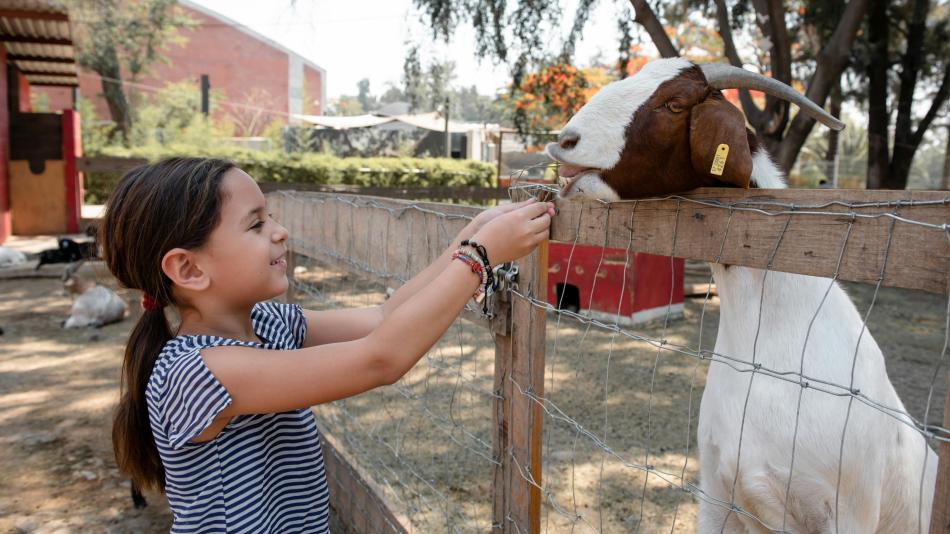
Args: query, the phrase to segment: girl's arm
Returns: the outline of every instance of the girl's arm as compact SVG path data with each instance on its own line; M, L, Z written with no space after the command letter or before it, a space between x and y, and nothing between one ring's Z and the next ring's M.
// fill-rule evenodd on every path
M386 317L420 290L431 282L449 265L452 253L459 248L461 241L472 238L487 222L505 214L536 202L533 198L522 202L503 205L483 211L459 233L439 257L426 268L404 284L383 305L370 307L320 311L304 310L308 327L303 347L307 347L357 339L365 336L380 326ZM548 206L548 215L553 216L553 207ZM497 261L490 257L493 262Z
M197 440L211 439L233 415L280 412L344 398L396 381L412 367L446 331L481 282L463 262L446 260L448 265L386 316L378 327L365 337L352 341L322 345L290 351L276 351L246 347L222 346L203 349L201 355L209 369L230 394L232 402ZM499 262L509 261L527 254L546 238L550 221L547 204L537 203L511 212L486 225L476 237Z

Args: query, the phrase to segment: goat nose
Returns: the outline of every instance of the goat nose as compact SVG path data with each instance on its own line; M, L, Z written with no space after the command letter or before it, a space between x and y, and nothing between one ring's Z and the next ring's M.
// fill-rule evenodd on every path
M566 130L561 133L558 138L558 144L561 149L568 150L572 149L576 146L580 139L580 135L573 131Z

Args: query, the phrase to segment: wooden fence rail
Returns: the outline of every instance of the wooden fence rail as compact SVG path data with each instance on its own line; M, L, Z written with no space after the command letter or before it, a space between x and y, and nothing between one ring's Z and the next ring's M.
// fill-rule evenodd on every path
M679 197L608 204L592 202L558 202L559 214L552 223L551 240L588 245L627 248L638 251L712 262L721 253L722 263L810 275L831 277L841 257L838 279L876 284L883 270L881 285L950 294L950 232L950 193L934 191L767 190L701 189ZM270 208L290 231L291 253L317 258L393 286L410 277L436 258L450 240L481 208L347 195L336 192L300 192L278 191L267 194ZM466 316L495 332L495 390L493 455L498 462L493 475L493 531L540 531L542 413L532 396L543 397L545 312L524 299L495 299L495 318L488 321L471 312ZM941 443L938 485L933 507L932 532L950 532L950 447ZM545 299L546 246L520 262L519 292ZM363 510L384 509L381 498L360 480L347 481L347 472L334 472L338 484L363 487L360 498L375 502L361 506ZM373 519L378 525L399 520L395 514ZM950 397L948 393L944 426L950 425ZM530 189L515 189L516 198L530 193ZM386 236L370 231L386 227ZM321 209L307 209L317 203Z

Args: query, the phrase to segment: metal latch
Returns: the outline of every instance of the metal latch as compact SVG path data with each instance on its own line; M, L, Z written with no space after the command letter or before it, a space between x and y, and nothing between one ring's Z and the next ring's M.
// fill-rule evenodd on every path
M517 287L517 281L519 272L518 265L512 262L495 266L493 270L495 282L494 287L490 288L488 295L496 291L502 292L506 291L510 288Z

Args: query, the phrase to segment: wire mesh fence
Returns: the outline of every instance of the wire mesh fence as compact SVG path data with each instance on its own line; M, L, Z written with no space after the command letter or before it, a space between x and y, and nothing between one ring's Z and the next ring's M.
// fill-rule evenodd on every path
M436 346L396 384L316 408L323 432L373 480L373 488L392 510L398 525L377 525L392 530L471 532L489 530L491 518L492 438L492 363L494 359L493 333L483 325L459 319ZM298 303L309 309L348 308L379 305L409 277L437 257L478 208L445 206L452 213L435 211L416 205L340 195L297 193L281 193L276 214L290 229L294 268L293 286ZM379 502L355 497L358 492L346 481L336 481L339 498L357 502L351 517L377 515Z
M386 526L362 530L561 532L730 532L745 528L781 532L802 532L803 495L816 495L828 531L861 531L861 518L881 509L866 506L868 488L877 484L877 502L905 500L904 530L925 532L938 460L932 451L950 440L942 409L947 387L948 291L948 199L940 192L855 192L801 191L750 193L720 189L667 198L613 203L561 202L551 238L570 246L567 270L549 274L545 249L523 261L517 283L496 298L494 319L484 319L472 308L398 384L316 409L322 429L368 481L376 497L368 498L350 482L338 483L337 499L350 501L358 516L384 513ZM389 292L437 257L478 208L322 194L281 192L268 195L276 215L290 229L297 299L308 309L381 304ZM689 259L684 282L706 287L703 293L685 300L679 319L668 311L646 324L621 321L620 302L629 295L636 251ZM590 309L596 292L612 291L596 280L578 309L560 306L544 292L545 276L570 277L577 247L593 247L601 253L600 273L607 250L623 250L623 275L612 320ZM551 197L551 185L524 183L512 185L512 196ZM884 364L891 382L880 383ZM875 451L899 451L884 458ZM718 465L702 467L717 455Z
M620 247L641 250L712 260L718 296L711 291L687 308L687 319L675 325L669 315L643 328L622 328L620 318L610 322L565 310L538 298L514 292L515 297L556 314L555 340L579 336L588 350L582 355L556 346L546 354L546 388L543 396L521 393L544 409L544 473L539 489L547 505L541 526L599 531L808 531L807 517L836 531L874 531L892 498L914 510L895 512L890 528L926 531L936 470L936 456L927 448L947 439L940 407L946 388L944 361L947 335L946 264L948 250L944 193L916 199L809 202L808 193L789 192L793 202L764 195L734 201L694 195L608 204L564 205L552 237L579 246ZM888 343L891 354L912 356L887 360L907 405L905 409L884 375L884 361L871 336L892 337L901 314L913 313L919 335L910 343ZM885 283L940 292L943 298L902 290L889 290L888 298L905 301L899 317L872 315ZM835 281L846 278L874 282L873 287L852 289L866 302L863 311L853 310ZM586 374L590 390L600 384L601 398L579 402L570 389ZM550 192L548 186L524 183L522 190ZM865 439L894 440L899 442L867 447ZM707 411L705 435L699 411L700 396ZM879 328L867 329L871 316L881 319ZM805 272L827 278L808 277L781 271ZM931 268L930 277L916 271Z

